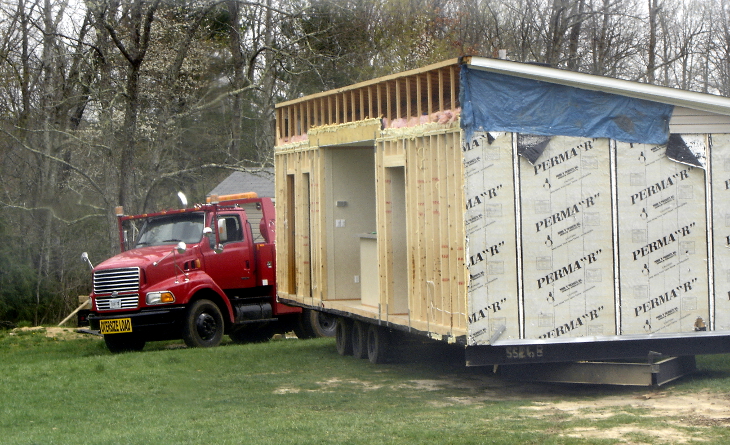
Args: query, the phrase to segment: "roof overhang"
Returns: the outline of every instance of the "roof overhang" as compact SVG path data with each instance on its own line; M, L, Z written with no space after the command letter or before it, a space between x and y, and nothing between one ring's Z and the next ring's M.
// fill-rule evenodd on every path
M612 78L558 69L544 66L476 56L465 56L460 60L470 68L564 85L582 89L599 91L627 96L699 110L726 115L730 115L730 98L714 95Z

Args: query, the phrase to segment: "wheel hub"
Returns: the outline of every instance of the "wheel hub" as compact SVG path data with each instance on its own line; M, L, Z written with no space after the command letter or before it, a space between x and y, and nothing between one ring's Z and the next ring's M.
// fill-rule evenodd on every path
M319 319L318 317L319 324L322 329L326 331L333 330L335 327L336 323L336 319L333 317L320 314Z
M204 340L208 340L214 337L217 330L217 324L215 318L211 315L207 313L201 313L196 320L196 328L201 339Z

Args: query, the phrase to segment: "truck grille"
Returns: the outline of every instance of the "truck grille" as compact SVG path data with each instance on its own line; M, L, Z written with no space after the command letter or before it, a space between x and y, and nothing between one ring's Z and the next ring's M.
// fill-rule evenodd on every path
M97 310L102 311L110 310L127 309L137 309L138 305L138 295L126 295L126 296L117 298L103 297L104 298L97 297L95 300Z
M133 268L127 268L100 270L94 272L93 283L95 298L95 302L97 310L101 311L125 309L137 309L139 296L138 295L140 284L140 270L137 266ZM119 293L126 293L120 297Z
M117 269L101 270L94 272L93 285L94 289L94 293L98 295L109 294L113 292L123 293L132 292L139 292L140 280L140 270L137 266L132 268L123 268Z

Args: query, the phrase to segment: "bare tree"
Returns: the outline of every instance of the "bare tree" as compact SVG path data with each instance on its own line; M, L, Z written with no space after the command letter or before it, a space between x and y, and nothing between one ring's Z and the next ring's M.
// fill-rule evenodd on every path
M280 101L467 54L493 56L502 48L513 61L547 62L556 67L628 79L730 95L730 0L451 0L108 0L0 0L0 229L8 241L0 251L0 317L7 289L22 289L36 323L53 317L88 277L75 258L80 250L91 250L98 258L116 251L117 239L114 206L122 204L128 214L177 205L173 191L182 190L198 201L231 169L259 169L272 163L274 104ZM13 277L1 270L14 267Z

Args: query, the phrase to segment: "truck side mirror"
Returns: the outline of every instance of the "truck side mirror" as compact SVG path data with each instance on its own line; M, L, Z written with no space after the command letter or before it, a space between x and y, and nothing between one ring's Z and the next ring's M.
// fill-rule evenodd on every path
M81 256L82 261L84 261L89 266L92 271L94 269L93 265L90 260L87 252L83 252Z
M218 227L218 235L219 241L220 243L224 243L228 241L228 232L227 228L226 219L224 218L219 218L217 223Z
M223 245L221 244L215 245L215 239L213 231L211 227L204 227L203 231L203 235L207 237L208 237L210 246L214 251L216 253L222 253L223 251Z
M179 254L181 254L185 253L187 248L186 243L182 241L177 244L176 249Z

